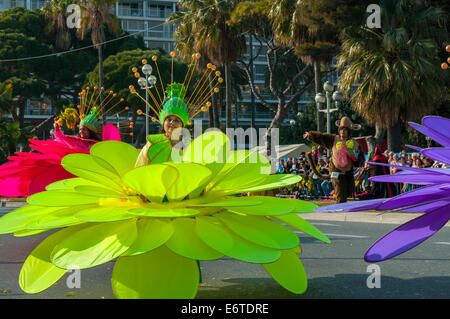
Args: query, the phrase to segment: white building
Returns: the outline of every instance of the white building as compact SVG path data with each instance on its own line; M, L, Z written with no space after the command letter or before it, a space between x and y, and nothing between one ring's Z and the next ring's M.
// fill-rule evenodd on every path
M120 20L122 29L130 33L137 33L142 36L148 48L161 48L168 52L172 51L175 46L173 35L176 26L165 24L165 20L173 13L177 10L177 6L178 0L119 0L111 9L111 13L117 15ZM16 6L22 6L28 9L42 8L46 4L46 0L0 0L0 12ZM52 113L51 105L47 102L30 101L25 115L28 117L43 117ZM264 81L265 73L267 68L264 50L262 50L262 54L254 60L253 73L256 84L262 84ZM257 127L265 127L271 122L274 113L261 106L257 107L255 122ZM238 116L239 126L246 127L250 125L250 121L251 113L249 107L245 112L239 111ZM242 101L238 101L239 104L251 104L251 96L248 90L244 95ZM299 108L309 102L310 98L304 96L299 103ZM253 41L254 53L258 48L257 41ZM222 112L221 123L224 123L224 112ZM277 100L268 100L268 102L277 104ZM285 119L284 125L289 125L289 119ZM207 121L207 117L203 114L203 120ZM233 126L235 122L234 113L233 113ZM257 98L254 103L258 104Z

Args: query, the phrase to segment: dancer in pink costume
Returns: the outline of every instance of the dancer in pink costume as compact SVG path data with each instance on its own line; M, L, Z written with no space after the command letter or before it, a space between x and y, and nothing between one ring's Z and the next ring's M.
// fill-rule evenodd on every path
M99 120L100 116L105 116L101 111L109 102L105 102L105 105L87 105L89 88L80 93L81 103L78 107L80 110L80 115L79 136L74 136L64 135L60 128L61 120L55 121L54 139L41 140L29 139L30 144L30 148L37 152L16 152L14 156L7 157L10 162L8 162L0 166L0 196L7 197L26 197L45 190L46 186L54 182L65 179L75 177L61 166L61 161L64 156L74 153L84 153L89 154L90 147L99 141L114 140L121 141L121 136L117 127L112 124L107 124L101 129L102 124ZM133 128L133 124L128 124L127 128ZM94 88L93 96L98 89ZM127 107L121 111L129 110ZM102 138L98 138L101 132Z

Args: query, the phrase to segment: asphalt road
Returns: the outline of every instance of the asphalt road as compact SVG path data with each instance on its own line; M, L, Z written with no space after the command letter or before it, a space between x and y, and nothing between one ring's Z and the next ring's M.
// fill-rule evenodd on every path
M445 227L434 236L419 246L394 259L376 264L380 267L380 288L368 288L367 279L372 273L367 271L369 264L363 260L364 253L371 244L397 226L392 224L332 221L310 221L331 239L332 244L326 244L299 233L300 240L303 251L301 258L308 276L308 290L302 295L292 294L281 287L269 276L261 266L226 258L214 261L201 261L203 281L200 286L197 298L202 299L262 299L266 298L277 299L345 299L442 298L450 298L450 227ZM85 298L90 299L114 298L110 285L110 278L115 261L94 268L81 271L81 287L70 289L67 285L68 275L64 276L57 284L37 295L30 295L22 292L18 284L18 278L21 266L28 255L47 234L18 238L11 235L0 235L0 299L20 298L71 299Z

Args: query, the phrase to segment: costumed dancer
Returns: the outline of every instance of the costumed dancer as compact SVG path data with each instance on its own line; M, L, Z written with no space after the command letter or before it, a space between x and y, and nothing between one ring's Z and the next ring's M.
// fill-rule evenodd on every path
M374 243L365 254L364 259L368 262L377 262L389 259L399 255L413 248L432 236L442 228L450 219L450 171L448 167L450 163L450 119L437 116L427 116L422 119L422 125L410 122L410 126L429 137L443 146L421 149L417 147L408 145L407 146L422 153L426 157L445 164L441 168L419 168L378 163L369 163L371 164L387 168L391 167L402 171L396 174L371 177L370 181L376 182L417 184L425 186L389 199L384 198L320 207L315 211L342 212L367 211L367 210L424 213L424 214L398 227Z
M62 166L77 177L50 184L46 190L28 197L26 205L0 218L0 234L12 233L18 236L27 236L53 229L61 229L51 234L39 244L26 260L19 275L20 286L28 293L37 293L50 287L75 265L80 269L90 268L114 261L111 282L112 289L117 298L195 298L199 287L200 271L198 261L219 259L226 256L239 260L261 265L269 275L283 287L294 293L303 293L307 287L306 272L298 256L302 253L298 236L291 227L327 243L329 239L315 227L300 217L301 213L312 212L316 205L305 201L262 196L240 197L234 195L268 190L298 183L301 177L290 174L270 174L271 164L262 154L247 150L232 150L231 142L223 132L213 131L202 134L185 147L181 161L170 161L170 156L161 155L168 144L171 149L171 140L163 134L167 144L153 143L145 154L131 145L117 141L105 141L94 144L88 154L69 154L62 159ZM162 108L167 111L157 113L164 124L170 114L180 115L178 111ZM142 158L147 153L149 164L135 167L138 157ZM189 117L195 116L195 109L190 111L190 104L202 108L202 104L185 103ZM171 90L171 101L181 94ZM224 163L223 154L228 154Z
M143 97L142 98L132 85L129 87L131 92L143 100L153 112L154 116L145 113L141 110L138 110L138 115L144 115L150 118L154 122L159 122L161 126L160 134L151 134L146 137L147 143L142 149L136 163L136 167L155 163L171 161L172 157L172 152L177 152L177 159L181 154L183 150L173 148L179 142L180 136L176 130L191 124L193 118L201 112L207 111L211 106L210 98L219 91L218 85L224 81L220 73L213 64L209 63L206 70L200 80L196 83L193 91L189 94L187 94L195 67L200 56L199 54L194 54L192 63L191 63L183 83L179 83L171 82L164 91L164 85L160 76L160 85L157 85L157 78L153 76L150 85L145 84L145 88L154 103L146 101ZM157 60L157 56L152 56L153 61L160 75ZM133 70L135 77L139 79L140 75L135 66ZM144 59L142 62L145 66L148 61ZM176 52L171 52L172 60ZM214 76L210 80L210 74ZM152 69L150 66L150 73Z
M108 118L107 113L112 111L122 103L123 99L117 101L115 92L110 91L101 104L97 103L99 92L96 87L92 90L88 87L79 94L80 98L79 112L73 108L68 108L56 119L54 127L54 139L41 140L29 139L30 146L35 152L18 152L8 158L10 161L0 166L0 196L9 197L26 197L45 190L46 186L56 181L73 177L74 175L66 171L61 165L61 159L68 154L77 153L89 153L91 146L102 140L114 140L121 140L120 134L133 134L131 133L119 133L118 126L122 130L131 130L133 126L132 122L124 125L103 124L121 112L128 110L128 106ZM64 124L73 130L79 121L79 136L65 135L60 128ZM126 122L131 121L127 118Z
M354 167L359 167L364 161L364 155L357 142L350 137L354 131L360 130L361 126L358 124L353 124L348 117L344 117L340 120L337 120L335 123L338 128L339 135L316 132L306 132L302 137L331 150L331 159L329 165L329 172L334 188L337 203L347 202L347 198L352 196L355 190L354 171Z

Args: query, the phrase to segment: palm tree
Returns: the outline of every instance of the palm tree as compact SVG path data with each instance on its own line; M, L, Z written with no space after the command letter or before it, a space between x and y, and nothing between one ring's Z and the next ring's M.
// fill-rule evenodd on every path
M91 39L94 46L98 51L99 67L99 87L103 87L103 58L102 47L105 40L105 36L104 25L106 24L111 32L118 33L120 26L116 17L110 13L110 7L118 0L80 0L81 12L81 28L77 30L81 39L84 39L85 36L90 30L91 34Z
M181 60L187 62L191 61L193 54L199 53L200 57L195 66L197 72L202 73L208 69L207 65L211 60L207 55L206 48L199 46L200 41L193 35L196 31L197 26L191 18L189 12L179 11L173 14L167 19L167 23L176 23L177 27L174 33L174 37L176 45L176 49ZM209 123L209 127L220 127L220 121L219 123L220 116L214 94L211 98L211 106L208 111ZM212 91L212 83L210 83L210 88Z
M204 55L210 59L214 63L224 68L225 72L226 96L226 127L231 127L232 123L232 119L231 106L232 102L231 73L231 66L245 51L246 47L244 35L239 33L236 29L228 25L231 12L238 2L235 0L226 1L214 0L181 0L178 5L182 11L170 17L168 22L189 26L192 36L191 43L194 43L197 50L202 50Z
M418 0L384 0L380 2L381 12L381 29L371 29L360 27L346 33L338 63L338 67L343 70L339 83L339 88L346 94L352 93L352 86L360 83L351 97L352 106L359 114L363 116L369 125L382 125L387 131L388 149L396 152L400 150L401 146L400 136L403 123L410 120L416 120L432 110L437 101L442 95L444 73L440 68L439 51L439 43L443 43L446 36L445 31L439 27L439 23L446 15L441 9L424 5L424 1Z
M339 48L336 28L333 27L321 19L317 19L312 12L315 4L313 0L305 0L301 1L293 0L272 0L269 15L272 18L275 37L280 43L290 46L295 47L295 52L305 63L313 65L314 69L315 94L322 91L321 78L321 73L320 69L322 65L326 65L330 63L334 55L338 53ZM318 131L324 131L323 113L317 111L317 127Z
M70 47L71 43L71 33L67 25L66 20L67 18L66 13L68 5L73 2L70 0L48 0L46 6L41 9L47 21L46 30L49 34L50 33L56 32L55 41L55 48L60 51L65 51Z

